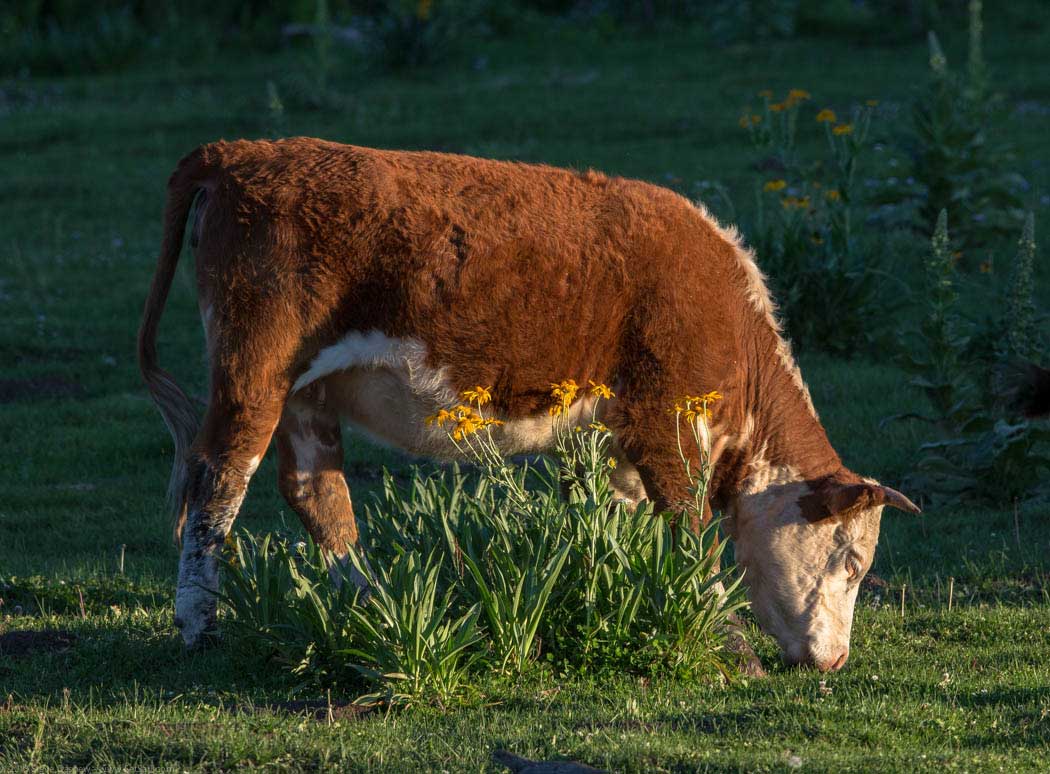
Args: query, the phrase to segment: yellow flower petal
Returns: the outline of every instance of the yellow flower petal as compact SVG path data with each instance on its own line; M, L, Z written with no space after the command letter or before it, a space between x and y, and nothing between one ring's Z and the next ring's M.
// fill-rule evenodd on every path
M469 402L475 403L480 407L485 405L491 402L491 387L487 388L479 385L462 392L461 397Z

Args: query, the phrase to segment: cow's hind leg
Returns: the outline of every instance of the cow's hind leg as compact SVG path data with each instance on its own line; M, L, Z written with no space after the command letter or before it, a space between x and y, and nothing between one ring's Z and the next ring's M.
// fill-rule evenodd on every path
M340 562L345 562L349 546L358 544L358 533L349 490L342 468L343 454L339 413L326 403L324 384L314 384L303 389L291 397L285 407L276 436L279 471L279 487L286 500L299 516L315 543ZM364 579L351 570L358 586L364 586Z
M279 418L284 394L283 390L262 380L248 390L238 391L225 382L213 387L208 411L190 455L186 488L186 519L182 529L182 547L176 596L175 623L188 647L198 647L215 633L219 555L246 492L248 483L264 454ZM242 394L242 399L234 400L231 395Z

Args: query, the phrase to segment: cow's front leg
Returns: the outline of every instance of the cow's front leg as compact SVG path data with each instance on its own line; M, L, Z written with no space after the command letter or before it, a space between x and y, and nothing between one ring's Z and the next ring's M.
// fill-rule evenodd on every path
M339 415L327 404L324 385L310 385L288 400L276 434L278 461L279 488L288 503L299 516L315 543L334 558L332 580L338 583L343 573L336 571L337 566L345 567L348 560L348 546L358 546L358 532L349 489L342 467L344 459ZM354 567L350 567L350 575L359 588L367 588L366 578Z
M216 632L217 595L219 584L219 555L245 495L249 481L265 451L276 423L279 404L247 411L217 403L213 392L213 401L191 455L186 486L186 519L181 531L182 547L176 593L175 622L187 647L194 648L205 644Z

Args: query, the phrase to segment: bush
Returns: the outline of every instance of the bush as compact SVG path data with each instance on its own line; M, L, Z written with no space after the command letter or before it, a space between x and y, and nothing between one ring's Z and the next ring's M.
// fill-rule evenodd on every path
M952 72L935 33L929 34L930 64L928 85L914 99L911 112L912 130L901 142L911 164L910 176L916 184L890 186L881 197L884 202L905 204L915 209L916 225L932 234L938 212L946 210L960 243L969 247L981 246L1016 232L1023 216L1023 206L1019 194L1028 184L1020 175L1007 170L1014 157L1009 147L993 140L1003 101L989 90L991 81L982 54L981 1L971 0L969 57L965 76Z
M491 428L496 422L481 415L487 391L472 391L475 400L432 418L446 424L464 455L479 465L473 476L457 468L425 475L416 469L407 487L399 488L388 474L377 502L364 508L361 548L351 550L349 567L334 565L316 547L273 538L236 538L231 542L223 597L230 612L228 627L241 645L262 649L303 681L366 690L360 701L452 701L470 689L470 677L482 668L516 676L545 663L562 670L729 675L734 664L723 643L728 616L746 604L729 568L719 570L721 550L714 523L697 535L644 503L635 510L616 500L610 482L609 432L593 417L588 427L569 430L561 412L554 419L559 439L556 460L511 465L498 453ZM698 432L712 395L680 404L676 419ZM694 474L696 498L703 499L710 470L703 466ZM575 394L575 384L563 381L561 399L567 406ZM360 594L351 577L369 577L368 593ZM330 572L343 582L330 583Z
M933 237L931 255L926 264L928 313L920 328L902 339L901 365L913 375L911 383L923 391L933 412L929 415L907 415L890 419L916 419L926 422L936 431L933 438L921 446L916 487L951 499L968 498L1004 503L1033 495L1045 481L1044 471L1050 471L1050 458L1044 450L1050 439L1050 431L1006 414L996 398L981 391L991 383L981 377L1000 369L974 357L975 348L969 346L975 325L960 316L953 284L956 271L949 245L947 212L941 211ZM1036 352L1032 272L1035 250L1033 217L1029 216L1021 237L1010 290L997 306L1004 311L994 326L995 358L1001 366Z
M888 302L882 290L886 278L879 265L882 253L875 241L859 239L852 228L859 207L854 180L872 120L874 100L854 109L849 120L840 121L835 112L826 107L812 116L806 108L811 95L797 88L777 103L769 91L759 92L764 104L757 114L749 110L740 118L740 125L748 130L753 146L764 154L756 166L776 171L756 181L757 216L752 232L760 264L769 273L788 336L798 345L848 355L877 335L873 321L885 319ZM802 126L822 128L827 153L813 160L800 157L795 139L803 116Z

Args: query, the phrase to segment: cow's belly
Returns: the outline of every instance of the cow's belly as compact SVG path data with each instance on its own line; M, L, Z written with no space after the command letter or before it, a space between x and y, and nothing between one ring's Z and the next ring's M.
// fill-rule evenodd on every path
M449 436L450 428L427 423L426 418L462 402L442 371L426 365L426 351L422 344L413 340L391 339L377 332L359 333L347 334L341 342L322 351L296 383L296 390L311 385L316 397L338 412L343 420L382 442L414 454L436 458L457 458L462 454ZM536 416L508 417L489 412L486 407L481 410L485 416L501 420L505 424L490 427L492 437L503 456L544 453L551 450L555 442L552 418L545 412ZM613 474L613 485L621 497L637 502L645 497L645 491L635 468L627 462L614 443L613 453L620 463ZM594 400L587 394L569 408L568 427L589 422Z
M451 458L461 455L449 435L451 427L428 423L426 419L461 402L450 388L444 395L435 391L433 375L422 375L406 369L380 367L376 368L351 368L320 380L318 393L348 423L385 443L414 454L438 458ZM509 419L484 407L480 411L484 417L500 419L504 424L491 426L488 430L497 446L504 455L545 453L554 446L553 422L549 414ZM571 409L569 420L573 425L590 413L590 398L575 402Z

